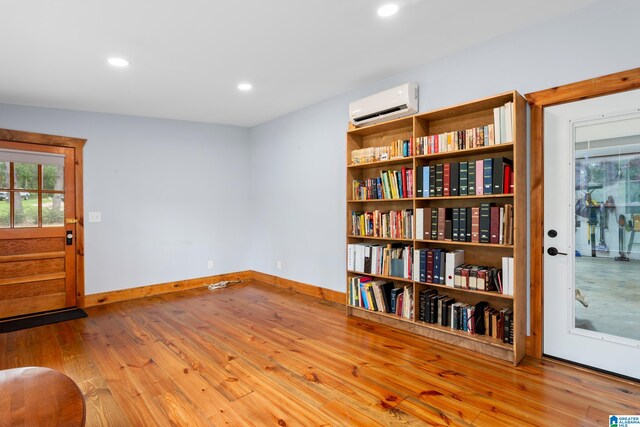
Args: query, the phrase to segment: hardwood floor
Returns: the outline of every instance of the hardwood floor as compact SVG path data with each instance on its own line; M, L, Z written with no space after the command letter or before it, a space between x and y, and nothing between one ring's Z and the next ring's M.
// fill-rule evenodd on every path
M2 369L34 365L60 370L76 381L87 399L87 425L139 426L258 425L405 425L550 426L608 425L608 414L640 414L640 384L595 374L550 361L527 358L516 368L366 321L344 316L344 306L254 282L216 291L198 289L90 308L88 318L0 335L0 365Z

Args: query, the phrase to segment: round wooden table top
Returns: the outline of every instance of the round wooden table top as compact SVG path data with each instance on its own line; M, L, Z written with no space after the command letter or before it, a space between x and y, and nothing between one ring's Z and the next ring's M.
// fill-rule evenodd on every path
M48 368L36 367L26 367L4 370L0 370L0 414L2 414L3 422L9 425L40 426L85 426L85 403L83 395L75 383L67 376L57 371Z

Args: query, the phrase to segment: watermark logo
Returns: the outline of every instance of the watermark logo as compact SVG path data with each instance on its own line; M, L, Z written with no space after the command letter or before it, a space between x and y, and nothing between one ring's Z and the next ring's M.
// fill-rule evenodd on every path
M640 427L640 415L609 415L609 427Z

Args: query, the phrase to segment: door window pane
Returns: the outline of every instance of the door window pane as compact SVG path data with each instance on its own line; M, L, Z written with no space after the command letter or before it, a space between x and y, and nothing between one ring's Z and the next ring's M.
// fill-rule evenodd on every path
M604 130L612 130L611 125L619 123L620 127L629 121L609 121L576 129L575 146L575 254L575 281L575 327L593 332L640 341L640 312L637 308L637 302L640 297L640 236L635 236L640 230L640 135L628 132L622 137L608 135ZM584 133L583 142L576 141Z
M16 228L21 227L38 227L38 216L39 208L37 196L34 194L35 197L31 197L31 193L23 191L17 191L13 193L14 205L14 225Z
M38 190L38 165L33 163L14 163L14 189L25 189Z
M10 225L10 206L9 197L7 192L0 192L0 228L8 228Z
M43 173L43 184L42 189L46 191L64 191L64 167L61 165L42 165Z
M42 223L43 227L52 226L60 226L64 225L64 205L63 194L57 193L43 193L42 200Z
M6 161L0 161L0 189L9 189L10 185L10 163Z

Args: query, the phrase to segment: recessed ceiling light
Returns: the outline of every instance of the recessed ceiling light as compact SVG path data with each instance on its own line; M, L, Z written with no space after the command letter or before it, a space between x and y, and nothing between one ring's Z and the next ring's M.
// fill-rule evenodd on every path
M129 61L123 58L113 57L109 58L108 59L108 63L113 66L118 67L126 67L130 65Z
M238 90L243 91L248 91L252 89L252 85L249 83L239 83L237 86Z
M388 17L393 15L398 12L399 8L397 4L392 3L381 6L377 11L377 14L381 17Z

